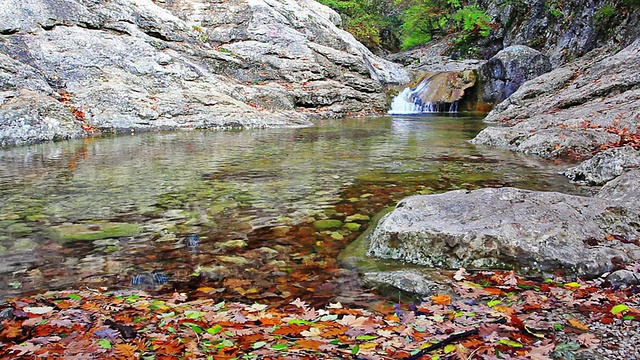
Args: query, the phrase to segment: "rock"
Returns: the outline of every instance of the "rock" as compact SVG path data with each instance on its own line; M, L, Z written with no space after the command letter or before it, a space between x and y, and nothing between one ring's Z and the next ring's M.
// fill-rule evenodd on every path
M217 246L224 248L244 248L248 246L248 244L245 240L239 239L234 239L236 240L232 240L221 242L216 243Z
M636 200L640 198L640 169L632 169L625 172L616 178L606 183L595 196L612 202L616 205L635 210L640 210L640 203Z
M524 1L497 0L487 3L486 11L491 18L491 23L494 27L488 37L480 40L478 45L483 53L488 57L505 47L518 44L527 45L540 51L549 58L554 67L560 66L596 48L610 44L621 44L625 47L637 37L636 29L640 14L638 7L628 2L618 1L614 2L604 1L570 0L560 3L540 0ZM605 8L614 11L614 16L606 15Z
M379 289L384 292L393 293L387 288L390 286L397 290L419 295L430 296L450 292L452 290L441 282L432 281L424 274L417 270L398 270L393 271L367 272L362 275L363 282L366 286Z
M231 271L225 266L198 266L192 275L197 276L202 276L210 279L216 281L222 280L230 275Z
M125 223L106 223L76 224L72 224L55 226L51 228L51 236L55 239L62 242L81 241L91 241L109 238L124 237L134 236L138 234L142 231L142 226L137 224Z
M599 153L592 158L575 167L569 168L562 173L568 177L571 181L586 185L602 185L619 176L627 169L631 168L640 167L640 150L637 150L630 146L608 149Z
M336 27L340 15L314 1L274 0L208 2L117 0L111 3L64 0L11 1L0 9L0 113L0 129L8 129L0 134L0 144L11 145L85 136L76 117L103 132L124 132L187 128L204 128L310 126L310 116L344 116L353 112L371 113L386 111L386 87L410 81L403 67L377 57L346 32ZM36 107L19 105L35 99ZM64 93L66 106L55 100L62 100L60 92Z
M70 110L57 100L52 97L29 90L23 89L17 91L12 91L10 95L5 91L5 102L0 96L0 147L21 145L25 145L44 141L61 140L80 137L84 136L84 132L80 127Z
M526 82L513 94L494 108L484 120L488 122L495 122L501 125L484 129L471 141L476 144L505 147L515 151L537 155L547 158L565 157L574 158L587 158L604 148L622 144L632 138L637 131L637 119L640 115L640 75L635 64L640 63L640 38L631 45L615 54L611 55L604 49L591 53L577 61Z
M314 221L313 226L318 230L322 230L341 227L343 225L342 221L334 219L327 219L323 220L320 220Z
M630 259L624 244L618 244L614 247L588 246L590 239L604 239L606 235L614 233L632 239L639 238L640 229L619 226L624 223L638 223L637 211L611 201L603 197L592 198L548 192L535 192L511 188L488 188L472 191L453 191L442 194L410 197L402 200L394 210L383 218L369 237L368 256L384 259L393 259L430 267L456 269L460 267L473 268L515 268L525 274L550 274L560 269L567 274L585 277L595 277L613 268L612 259L618 256L623 262Z
M632 271L626 270L617 270L607 276L606 279L614 286L622 286L620 285L629 286L636 285L640 284L640 276Z
M523 45L514 45L506 48L502 50L481 66L478 70L479 75L480 91L482 101L486 103L497 104L501 102L512 94L526 81L548 72L552 69L549 59L538 51Z

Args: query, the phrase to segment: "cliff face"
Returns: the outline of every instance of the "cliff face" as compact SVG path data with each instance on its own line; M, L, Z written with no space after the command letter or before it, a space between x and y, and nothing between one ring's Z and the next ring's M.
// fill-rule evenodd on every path
M635 40L640 22L640 7L631 0L481 0L482 6L491 17L494 28L488 37L481 40L478 45L482 50L483 56L488 59L502 49L514 45L526 45L548 56L553 66L557 67L575 59L598 47L615 45L620 49L628 45Z
M16 145L60 138L80 137L87 131L140 131L161 129L290 126L307 126L312 116L343 116L351 113L385 111L387 104L385 89L387 85L408 82L406 72L399 66L376 57L349 34L335 27L340 18L335 12L313 1L263 0L234 0L221 3L202 0L124 0L102 1L78 0L10 0L0 10L0 146Z

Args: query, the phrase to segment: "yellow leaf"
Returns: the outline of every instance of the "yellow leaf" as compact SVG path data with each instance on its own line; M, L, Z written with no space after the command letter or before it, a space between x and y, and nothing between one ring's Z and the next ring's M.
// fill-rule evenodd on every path
M584 331L589 331L589 327L578 320L576 319L568 319L568 323L569 323L571 327Z
M453 344L449 344L444 347L444 353L447 354L451 353L456 350L456 345Z

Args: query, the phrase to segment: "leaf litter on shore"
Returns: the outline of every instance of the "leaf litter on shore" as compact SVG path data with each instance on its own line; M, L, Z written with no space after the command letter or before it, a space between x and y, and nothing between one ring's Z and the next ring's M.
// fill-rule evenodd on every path
M599 323L611 327L636 327L640 318L638 287L614 288L600 281L562 282L558 279L529 279L517 276L514 272L468 272L463 269L449 274L455 295L437 294L415 304L380 303L369 309L351 308L332 302L321 308L315 308L299 298L284 306L274 307L258 303L218 302L204 298L189 300L186 294L175 293L171 296L155 297L141 291L103 293L93 289L51 292L20 299L10 299L1 307L2 325L0 351L2 358L86 359L91 358L132 359L470 359L573 359L578 352L616 344L605 344L591 324Z

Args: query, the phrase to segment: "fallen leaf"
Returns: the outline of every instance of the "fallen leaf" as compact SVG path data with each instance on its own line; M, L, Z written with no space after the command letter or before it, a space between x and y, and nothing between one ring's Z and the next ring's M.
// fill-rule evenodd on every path
M23 308L23 311L34 314L45 314L50 312L53 311L54 308L49 306L44 306L40 307L27 307Z
M450 305L451 303L451 297L447 295L442 294L438 294L436 295L431 297L431 299L434 304L441 305Z
M599 345L600 341L597 337L597 336L591 333L583 333L578 336L577 339L579 343L586 347L591 348L597 347Z
M569 319L567 320L570 325L571 326L577 329L584 331L589 331L589 327L578 320L576 319Z

